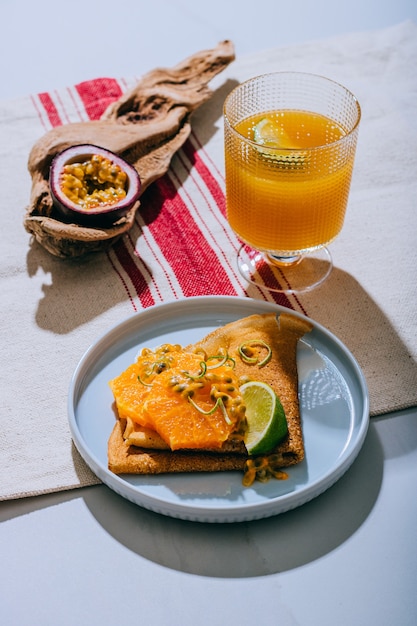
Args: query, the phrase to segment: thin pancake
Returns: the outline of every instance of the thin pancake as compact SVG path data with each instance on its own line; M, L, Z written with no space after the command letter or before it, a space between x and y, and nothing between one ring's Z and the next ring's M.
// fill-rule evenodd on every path
M243 470L247 456L243 453L241 454L210 452L177 451L173 452L162 450L144 449L126 444L123 438L124 425L122 420L118 420L113 429L108 444L109 469L116 474L151 474L193 472L208 472L238 470Z
M303 335L311 330L311 324L289 313L281 313L278 318L275 314L253 315L230 323L215 330L199 342L186 348L188 350L203 349L209 355L218 354L220 349L226 349L228 353L236 362L235 368L238 376L247 376L252 379L268 383L279 396L286 415L288 426L288 435L272 452L279 455L282 467L287 467L301 461L305 457L298 397L298 379L296 359L297 342ZM109 439L108 450L109 469L118 474L126 473L145 474L184 472L242 470L248 457L244 451L240 453L201 451L197 452L150 450L129 445L123 438L125 424L124 420L118 420ZM242 360L239 354L239 347L250 342L263 342L271 348L272 355L268 363L260 368L257 364L249 364Z

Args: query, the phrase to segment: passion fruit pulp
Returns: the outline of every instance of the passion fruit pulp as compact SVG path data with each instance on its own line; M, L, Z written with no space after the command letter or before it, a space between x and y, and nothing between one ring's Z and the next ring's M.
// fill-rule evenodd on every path
M139 175L135 168L116 154L104 148L90 144L78 144L70 147L56 155L51 164L49 182L51 194L55 207L65 220L85 225L106 226L115 223L133 208L140 196L141 184Z

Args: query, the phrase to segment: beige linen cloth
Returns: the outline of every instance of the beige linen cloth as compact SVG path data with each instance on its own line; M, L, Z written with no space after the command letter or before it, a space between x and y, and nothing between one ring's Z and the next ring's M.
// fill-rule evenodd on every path
M335 269L326 283L316 291L287 301L290 307L302 311L331 330L347 345L362 366L369 386L372 416L417 404L417 306L416 283L417 255L417 25L407 22L381 31L360 33L289 47L272 49L239 59L213 81L214 96L193 117L193 137L174 159L170 172L143 209L145 215L117 250L75 262L62 261L50 255L27 235L21 223L30 192L30 180L26 167L30 147L51 125L51 117L45 114L39 95L0 103L1 319L1 388L0 499L10 499L98 483L72 445L67 420L67 392L72 373L87 347L111 326L138 310L169 300L205 293L253 295L231 269L237 244L218 208L222 201L221 192L210 205L203 183L224 192L222 106L225 96L236 83L263 72L292 69L323 74L346 85L358 96L363 112L354 176L346 222L341 235L331 246ZM167 260L156 255L165 214L182 203L198 225L199 236L208 242L204 249L207 258L213 255L229 268L224 284L218 281L210 291L210 281L203 273L194 281L173 272ZM62 124L88 118L78 92L71 88L49 94ZM153 219L152 208L159 196L167 198L158 218ZM122 89L132 84L132 79L118 81ZM196 158L189 160L190 147L194 149Z

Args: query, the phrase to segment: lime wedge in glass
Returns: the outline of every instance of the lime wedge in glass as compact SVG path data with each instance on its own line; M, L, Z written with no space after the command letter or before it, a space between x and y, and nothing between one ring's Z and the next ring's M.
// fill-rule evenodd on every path
M307 154L303 152L296 146L292 145L290 140L283 129L272 119L265 117L260 120L253 128L253 140L260 146L265 146L268 150L259 149L260 153L267 158L285 165L293 167L303 167L306 161ZM269 149L279 148L286 149L285 153Z
M285 147L285 137L281 128L272 120L268 118L263 118L253 127L254 139L257 144L273 147Z

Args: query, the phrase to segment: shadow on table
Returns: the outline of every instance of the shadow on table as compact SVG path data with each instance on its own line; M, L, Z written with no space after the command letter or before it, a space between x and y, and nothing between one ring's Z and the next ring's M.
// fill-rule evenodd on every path
M399 459L417 451L417 432L414 408L372 419L364 445L357 458L346 474L325 493L301 507L281 515L258 521L229 524L202 524L165 517L141 508L120 497L104 485L99 485L5 502L0 507L0 522L73 500L82 498L93 516L111 537L140 557L174 570L201 576L228 578L257 577L291 570L313 562L331 553L352 537L366 521L379 496L383 475L385 461Z
M84 496L86 504L99 523L119 542L142 557L166 567L195 575L231 578L263 576L296 568L312 562L335 550L358 530L372 510L379 493L383 471L383 450L375 428L371 425L364 446L355 462L344 476L324 494L299 508L281 515L257 521L228 524L210 524L177 520L144 510L129 502L109 490L105 495L109 505L104 507L102 493L98 494L96 490L88 490Z
M405 329L408 315L407 302L398 302L396 320L390 318L355 277L335 266L328 279L318 288L299 297L306 315L322 325L344 343L357 360L364 374L368 385L370 400L370 411L373 416L402 409L407 406L413 406L417 400L417 363L412 357L411 351L413 340L412 330L409 331L408 346L394 325L395 320L400 328Z

